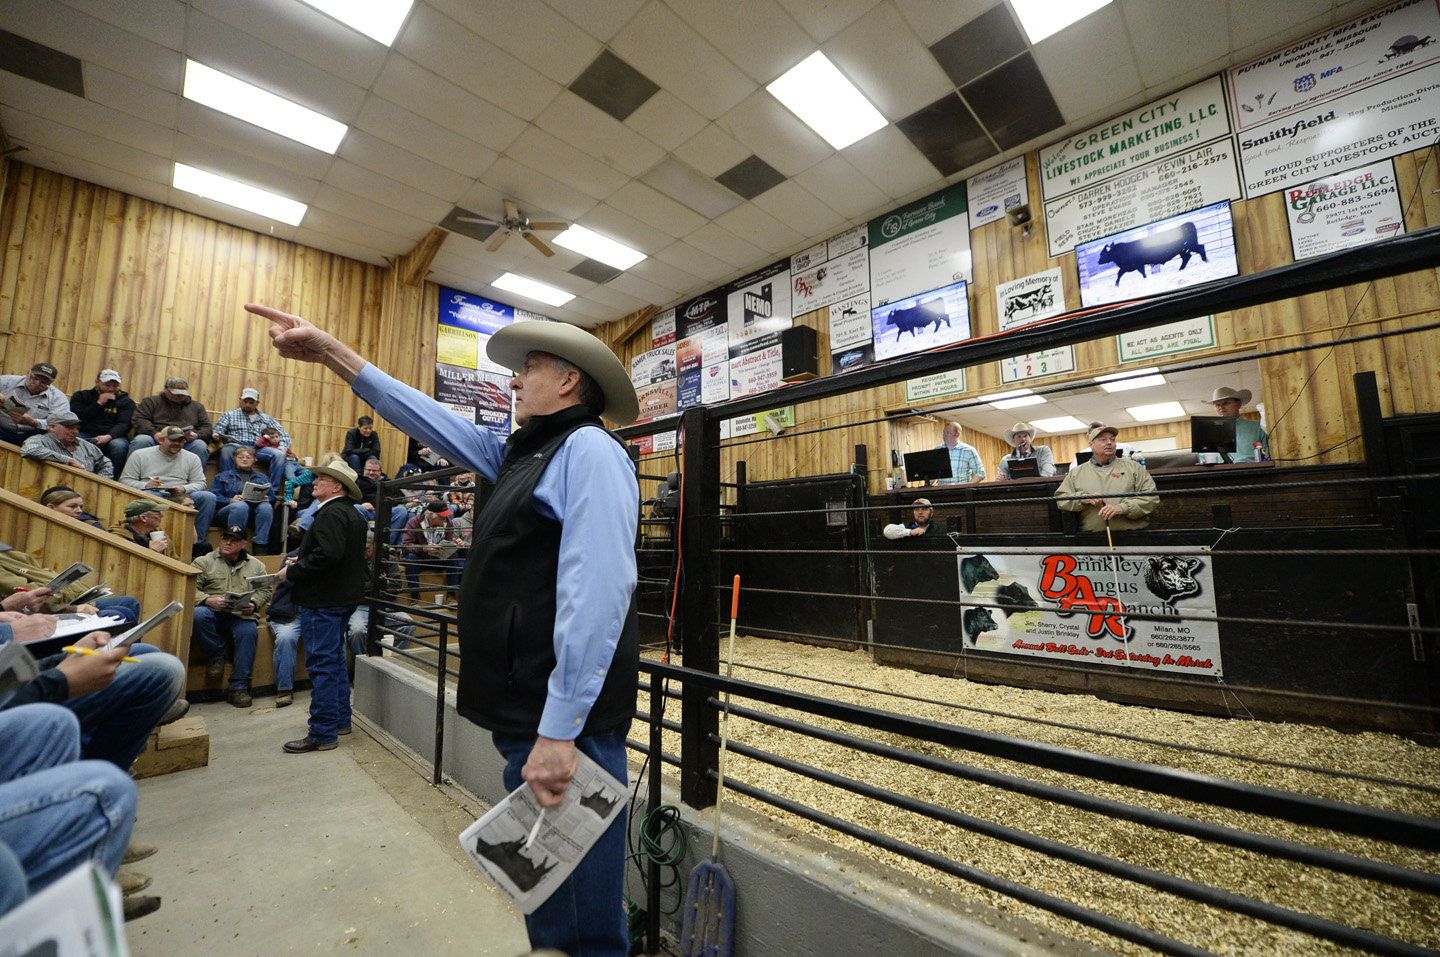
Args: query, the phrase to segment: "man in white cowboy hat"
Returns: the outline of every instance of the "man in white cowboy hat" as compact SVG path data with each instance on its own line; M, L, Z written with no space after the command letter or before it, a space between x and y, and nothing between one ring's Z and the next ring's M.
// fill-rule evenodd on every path
M1257 442L1268 456L1268 437L1258 420L1241 417L1241 411L1253 396L1250 390L1237 390L1223 386L1215 389L1209 402L1214 406L1215 416L1236 419L1236 451L1231 460L1237 462L1258 462L1255 446Z
M307 735L283 744L286 753L304 753L336 749L338 736L351 733L350 689L347 672L346 644L349 619L363 600L370 575L365 558L367 523L353 506L362 498L353 470L341 461L311 467L313 497L321 503L294 559L289 559L276 575L276 583L288 581L293 585L291 596L297 608L306 652L306 667L312 681L311 705Z
M997 466L997 480L1007 480L1011 479L1010 466L1012 462L1033 458L1036 463L1038 477L1053 477L1056 472L1052 453L1049 447L1031 445L1039 430L1029 423L1017 422L1012 428L1004 431L1003 438L1014 450L1001 459Z
M515 371L511 384L518 430L504 442L487 428L466 423L430 398L386 375L328 334L302 319L260 305L245 308L274 322L269 331L276 347L285 357L326 364L390 422L450 461L465 465L496 484L475 522L459 597L462 663L457 698L458 713L490 730L506 765L504 781L510 790L528 782L541 806L558 806L574 774L579 749L624 783L626 779L625 737L634 711L638 674L635 543L639 506L637 475L624 447L607 432L600 416L624 426L638 418L638 399L623 364L602 342L575 326L547 321L517 321L497 331L485 347L490 360ZM625 852L623 821L618 817L563 885L526 920L532 946L590 955L623 955L629 949L622 906Z
M1117 455L1116 428L1094 421L1085 433L1093 456L1086 462L1071 468L1055 493L1061 510L1080 512L1082 530L1089 531L1140 529L1149 524L1149 517L1159 506L1155 483L1144 466L1134 459Z

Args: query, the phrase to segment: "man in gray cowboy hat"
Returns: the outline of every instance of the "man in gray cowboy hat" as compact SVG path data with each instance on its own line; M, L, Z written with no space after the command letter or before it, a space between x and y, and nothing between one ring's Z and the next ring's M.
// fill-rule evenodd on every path
M458 713L488 729L507 764L504 780L511 790L527 781L541 806L558 806L575 772L578 748L622 782L627 780L625 737L634 711L638 673L638 631L634 600L639 493L635 471L623 445L606 431L600 416L625 426L638 418L638 400L625 368L602 342L577 327L558 322L518 321L499 330L486 345L489 359L516 372L510 383L518 429L506 442L486 428L467 423L421 393L388 377L340 342L302 319L259 305L245 308L273 322L269 332L282 356L326 364L391 423L448 459L472 469L496 485L477 515L459 597L462 664L457 697ZM628 947L623 911L624 823L619 816L561 887L526 920L532 947L595 955L624 955Z
M1231 460L1237 462L1258 462L1255 445L1258 442L1268 457L1269 451L1268 437L1258 420L1241 418L1241 411L1253 396L1250 390L1237 390L1223 386L1215 389L1209 401L1213 406L1217 417L1236 419L1236 451Z
M997 466L997 480L1007 480L1011 479L1010 466L1012 462L1033 458L1036 462L1038 477L1053 477L1056 472L1052 453L1049 447L1031 445L1039 430L1029 423L1017 422L1012 428L1004 431L1003 438L1014 450L1001 459Z

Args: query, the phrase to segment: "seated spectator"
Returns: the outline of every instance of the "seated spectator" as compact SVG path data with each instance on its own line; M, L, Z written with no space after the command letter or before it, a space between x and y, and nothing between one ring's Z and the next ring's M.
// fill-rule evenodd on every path
M83 497L72 489L62 486L56 486L45 490L40 497L41 504L63 514L99 528L104 529L97 517L85 511Z
M432 502L421 513L410 518L406 524L402 539L406 572L412 594L420 592L419 577L422 570L445 570L447 587L458 588L462 560L453 555L458 543L454 533L450 512L442 502Z
M352 659L351 671L353 676L353 658L366 654L368 639L369 603L360 603L348 622L348 641ZM407 614L398 612L383 615L381 627L394 633L393 648L407 648L416 631L414 619ZM396 586L400 580L398 569L386 553L378 558L381 563L379 597L389 598L394 595ZM367 535L365 556L373 574L374 564L377 559L373 533Z
M1236 419L1236 452L1231 456L1233 462L1254 462L1262 460L1257 456L1256 444L1260 445L1260 451L1268 457L1268 436L1258 420L1241 417L1241 411L1253 396L1250 390L1237 390L1227 387L1220 387L1215 389L1209 402L1213 407L1217 417ZM1211 456L1216 453L1204 453Z
M187 494L195 501L196 517L195 522L197 539L203 540L216 510L216 498L206 487L203 464L199 458L185 447L185 433L180 427L170 426L161 431L158 445L141 448L137 440L119 480L131 487L176 501Z
M459 473L451 479L451 490L444 493L442 498L457 519L467 515L473 511L476 485L473 472Z
M112 464L114 476L121 474L130 446L129 438L135 407L135 401L121 389L122 380L117 370L106 369L99 372L94 388L78 391L70 397L70 409L79 419L79 436L99 447Z
M143 398L137 403L133 417L135 437L131 447L132 451L156 445L161 441L163 430L169 426L181 429L184 450L193 453L200 462L202 470L208 461L212 431L209 415L202 403L193 400L190 394L188 380L182 377L168 377L160 394Z
M18 591L43 588L58 575L58 571L42 566L31 555L16 550L9 544L0 541L0 595L9 595ZM128 623L136 623L139 619L140 605L138 600L129 596L111 596L99 599L92 604L72 605L72 601L89 590L91 586L82 581L74 583L56 595L50 596L41 609L48 614L74 610L84 614L103 614L119 618Z
M31 435L44 433L48 428L48 419L53 413L70 410L64 393L52 384L58 376L56 368L48 362L39 362L32 366L28 374L0 376L0 440L19 446Z
M1023 422L1017 422L1012 429L1006 430L1003 434L1004 439L1014 450L1001 459L997 467L997 480L1010 480L1010 463L1031 458L1035 459L1039 477L1053 477L1056 471L1051 450L1046 446L1035 446L1031 444L1038 431L1033 425Z
M1056 491L1057 505L1061 510L1081 512L1081 527L1086 531L1138 529L1149 525L1149 517L1159 505L1155 484L1145 467L1134 459L1120 457L1117 453L1117 429L1097 422L1089 425L1087 436L1093 456L1086 463L1071 468Z
M369 459L380 459L382 454L379 439L375 432L373 417L362 415L357 422L357 427L349 430L346 435L344 447L341 454L343 459L359 474Z
M234 644L234 664L226 694L227 701L237 708L249 708L252 703L249 687L256 649L260 612L273 592L272 584L252 588L245 579L268 574L264 564L246 552L249 531L243 526L231 526L224 531L220 547L216 552L196 558L193 563L202 572L197 580L196 605L194 613L194 636L205 657L207 682L223 678L225 662L225 637L229 637ZM250 596L238 604L226 597L227 593Z
M381 461L377 458L372 458L364 463L363 473L357 479L357 484L361 491L362 499L356 506L368 521L373 521L375 514L375 501L379 483L389 481L381 469ZM389 507L388 526L391 530L390 540L392 544L399 544L403 531L410 517L410 511L405 507L403 494L393 492L386 495L385 504Z
M285 441L278 429L268 428L262 431L260 439L257 440L256 449L278 449L285 455L285 476L287 481L299 473L303 468L301 461L292 448L286 448L284 444Z
M125 505L123 521L117 522L108 529L112 533L128 539L138 545L164 555L171 555L170 542L160 527L164 512L170 510L169 502L149 499L139 499Z
M259 410L259 392L253 388L242 389L239 407L223 413L215 424L215 437L223 443L220 453L220 472L232 469L235 450L243 445L256 450L257 459L269 474L272 487L281 488L285 480L286 451L291 444L291 437L276 420ZM272 428L280 435L281 444L277 447L262 447L257 445L264 431Z
M413 437L407 437L407 456L406 465L414 467L412 471L431 471L449 467L449 462ZM408 474L402 469L397 475Z
M293 586L286 580L277 583L266 613L266 619L274 640L272 663L276 681L276 708L293 705L294 672L298 656L298 645L301 635L301 628L292 594ZM287 558L298 558L298 548L288 553Z
M891 524L884 527L883 533L887 539L895 540L913 537L939 537L941 533L939 527L933 523L933 507L929 499L921 497L913 502L913 522L906 524Z
M241 526L253 526L255 533L255 555L268 554L275 492L266 475L255 470L256 454L253 449L242 446L235 450L232 469L217 474L210 489L218 504L217 522L224 527ZM248 483L264 487L262 500L253 502L246 502L244 491Z
M48 432L33 434L22 443L22 456L29 458L56 462L93 473L105 478L114 478L113 464L96 445L79 437L79 419L74 413L67 410L50 413Z

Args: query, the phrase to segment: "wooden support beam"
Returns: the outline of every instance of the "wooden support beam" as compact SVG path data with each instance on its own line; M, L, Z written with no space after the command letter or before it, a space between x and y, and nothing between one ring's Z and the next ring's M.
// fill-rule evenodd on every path
M652 304L619 321L620 325L620 331L611 344L613 348L619 348L648 324L659 313L659 308Z
M399 281L409 286L420 286L427 275L435 257L449 234L447 230L435 226L417 245L412 251L400 258L396 265Z

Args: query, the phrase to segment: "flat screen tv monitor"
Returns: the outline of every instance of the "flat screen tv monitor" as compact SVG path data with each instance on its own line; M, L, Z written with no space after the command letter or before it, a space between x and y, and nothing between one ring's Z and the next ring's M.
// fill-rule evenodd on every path
M872 320L875 360L880 361L953 344L970 338L970 321L966 281L960 281L951 285L888 303L872 309Z
M1213 204L1076 246L1082 306L1087 307L1166 294L1176 290L1239 275L1229 200Z
M1197 454L1209 452L1219 453L1226 463L1230 463L1237 450L1236 427L1238 420L1234 418L1214 416L1190 416L1191 450Z
M1010 460L1007 467L1009 478L1014 479L1033 478L1039 476L1038 460L1032 457L1015 460Z
M906 478L909 482L947 479L952 477L951 462L948 450L941 448L916 452L908 452L904 454Z

